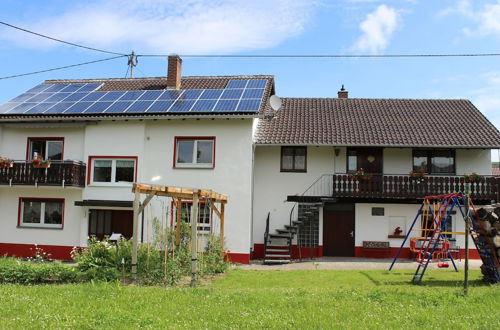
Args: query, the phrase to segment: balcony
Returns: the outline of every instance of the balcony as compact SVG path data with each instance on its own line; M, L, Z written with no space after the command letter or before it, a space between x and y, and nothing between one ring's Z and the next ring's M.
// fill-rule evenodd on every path
M480 182L464 183L461 176L428 176L424 182L411 181L408 175L374 175L368 180L357 180L350 177L349 174L325 174L316 180L303 194L295 196L288 196L288 201L316 202L326 198L347 199L363 199L378 200L382 201L387 200L414 200L421 199L426 196L444 194L455 192L459 192L470 193L473 200L487 202L500 200L500 178L489 176L484 176L484 180Z
M0 185L22 185L45 186L78 187L85 187L86 165L81 162L64 160L66 161L52 161L49 168L36 168L31 161L15 161L12 167L6 168L0 168Z

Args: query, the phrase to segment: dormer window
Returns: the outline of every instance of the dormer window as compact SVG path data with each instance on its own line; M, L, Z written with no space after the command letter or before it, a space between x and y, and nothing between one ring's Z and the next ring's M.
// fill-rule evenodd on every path
M28 138L28 145L27 160L32 160L39 156L45 159L56 161L59 160L63 160L64 138Z

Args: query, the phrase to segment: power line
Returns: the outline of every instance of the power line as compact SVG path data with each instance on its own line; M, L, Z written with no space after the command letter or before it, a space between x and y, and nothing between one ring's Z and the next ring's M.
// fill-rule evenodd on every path
M14 75L2 77L0 77L0 80L8 79L13 78L31 75L47 72L65 69L80 66L96 63L101 62L107 61L119 58L127 57L127 55L122 55L118 56L87 62L70 65L54 68L32 72Z
M41 37L55 41L69 45L89 50L91 50L104 53L116 55L127 55L125 54L120 53L99 49L95 48L77 44L58 39L32 31L16 26L7 23L0 20L0 24L28 33Z
M500 56L500 53L473 53L451 54L446 54L383 54L379 55L373 54L294 54L270 54L256 55L246 54L240 55L220 54L216 55L204 54L183 54L178 56L182 57L199 58L412 58L435 57L496 57ZM139 54L138 57L167 57L170 55L154 54Z

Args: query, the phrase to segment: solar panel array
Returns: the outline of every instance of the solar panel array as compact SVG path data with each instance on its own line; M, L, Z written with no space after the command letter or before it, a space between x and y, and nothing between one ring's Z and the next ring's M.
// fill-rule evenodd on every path
M98 91L103 83L40 84L10 101L0 106L0 114L23 114L27 115L40 114L76 114L165 113L251 112L257 112L260 107L267 81L263 79L235 79L229 81L225 89L158 90L112 91Z

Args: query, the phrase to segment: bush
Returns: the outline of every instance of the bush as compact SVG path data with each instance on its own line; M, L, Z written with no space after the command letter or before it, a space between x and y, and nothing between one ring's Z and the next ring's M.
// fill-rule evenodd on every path
M200 258L200 268L202 275L213 275L226 272L229 266L229 262L226 257L226 253L224 249L223 244L219 236L209 234L204 254Z
M30 261L24 261L19 259L2 257L0 260L0 283L29 284L60 283L72 283L82 281L82 277L75 267L66 266L59 262L41 263Z

